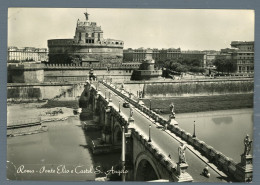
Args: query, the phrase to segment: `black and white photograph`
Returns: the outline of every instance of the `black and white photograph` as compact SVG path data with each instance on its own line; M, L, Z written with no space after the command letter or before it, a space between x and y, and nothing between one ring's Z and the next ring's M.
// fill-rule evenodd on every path
M248 9L189 9L115 8L49 8L9 7L7 25L7 121L6 131L7 143L6 180L11 181L132 181L153 182L253 182L254 104L254 65L255 11Z

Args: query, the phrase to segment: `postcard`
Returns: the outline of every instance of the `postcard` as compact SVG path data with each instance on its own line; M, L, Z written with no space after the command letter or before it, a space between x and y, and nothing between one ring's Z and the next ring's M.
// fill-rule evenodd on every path
M19 181L131 181L166 182L251 182L253 178L253 108L254 86L254 29L255 23L254 10L209 9L123 9L95 8L21 8L8 8L8 32L7 65L8 76L7 91L7 179Z

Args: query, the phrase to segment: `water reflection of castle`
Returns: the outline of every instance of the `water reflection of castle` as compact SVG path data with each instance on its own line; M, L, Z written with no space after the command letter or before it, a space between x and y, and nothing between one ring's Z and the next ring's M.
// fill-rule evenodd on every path
M90 63L90 64L99 62L104 63L121 63L123 56L123 50L124 42L120 40L108 39L103 39L103 32L101 26L97 26L96 22L89 22L89 15L86 11L85 14L86 20L81 22L78 18L74 39L54 39L48 40L49 56L49 63L55 63L59 64L64 63L82 63L84 66L84 63Z

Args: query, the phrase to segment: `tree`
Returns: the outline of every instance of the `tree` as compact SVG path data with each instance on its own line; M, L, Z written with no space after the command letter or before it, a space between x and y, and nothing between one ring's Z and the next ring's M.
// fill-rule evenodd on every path
M187 66L183 65L179 65L176 69L177 72L183 72L185 73L190 70L189 69Z
M160 61L158 61L158 64L161 63L159 64L163 63L163 66L166 68L176 72L189 72L187 71L196 72L204 72L204 70L201 66L201 64L200 60L196 59L186 59L182 60L178 59L166 59L164 62Z
M229 75L230 71L231 73L236 71L237 67L237 65L235 61L235 60L228 59L226 62L226 68Z
M200 73L204 73L205 71L205 69L204 68L195 66L196 67L191 67L190 70L191 72Z
M231 72L235 72L237 68L237 66L235 60L229 59L218 59L214 61L214 65L216 66L217 70L217 71L222 72L222 75L225 71L226 72L229 74Z
M214 61L214 65L216 66L217 71L222 72L223 73L225 69L225 59L217 59Z

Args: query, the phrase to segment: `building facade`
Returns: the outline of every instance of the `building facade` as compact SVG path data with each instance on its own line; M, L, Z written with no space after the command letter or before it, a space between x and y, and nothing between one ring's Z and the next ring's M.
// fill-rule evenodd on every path
M232 41L231 43L231 47L233 48L237 48L233 51L232 56L232 60L233 58L236 62L237 66L237 72L240 73L253 73L254 71L254 42L252 41Z
M206 54L204 52L195 50L196 51L189 50L187 51L181 51L181 59L184 60L198 60L200 63L200 67L205 67L206 65Z
M101 63L121 63L123 58L123 52L124 42L120 40L110 39L103 39L103 32L100 25L99 27L95 22L90 22L88 19L89 15L86 11L85 16L87 20L83 21L78 20L76 28L75 35L73 39L56 39L48 40L49 56L49 62L58 64L63 63L79 63L86 58L99 61Z
M176 48L162 49L153 48L155 49L146 48L148 49L142 48L135 49L129 48L125 50L123 50L123 61L126 62L141 62L145 60L146 59L146 55L147 53L151 53L152 57L155 61L163 61L167 60L176 59L180 58L181 52L180 48L174 49Z
M41 62L45 61L44 62L48 61L48 52L46 48L41 48L27 47L21 48L10 46L12 47L8 47L8 57L7 61L10 62L30 62L34 61L39 62L39 61Z

